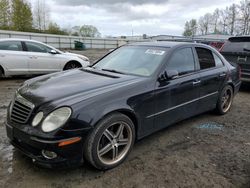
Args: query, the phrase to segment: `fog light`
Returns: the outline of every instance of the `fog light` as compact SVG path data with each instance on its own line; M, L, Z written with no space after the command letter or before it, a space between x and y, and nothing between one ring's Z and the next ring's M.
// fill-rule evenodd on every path
M38 112L40 113L37 113L32 122L32 126L34 127L38 125L41 121L43 117L43 112Z
M44 158L45 157L47 159L53 159L57 157L57 154L55 152L46 150L42 150L42 154Z

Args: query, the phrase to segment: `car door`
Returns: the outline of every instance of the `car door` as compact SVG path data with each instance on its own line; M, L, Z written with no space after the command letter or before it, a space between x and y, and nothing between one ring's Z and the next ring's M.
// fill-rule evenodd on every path
M25 43L27 50L27 54L29 58L28 62L29 68L29 73L32 74L40 74L54 72L62 70L61 63L59 63L63 60L56 54L50 53L52 49L42 44L30 41L25 41Z
M179 49L175 51L167 62L166 71L178 71L179 75L169 80L162 82L156 82L155 95L156 113L150 116L149 118L155 117L155 123L156 129L160 129L178 121L184 119L193 115L197 113L197 107L199 95L200 83L200 77L198 73L196 73L196 68L193 50L191 47L184 47L186 48Z
M1 41L0 44L0 65L5 69L5 73L8 75L24 75L28 73L28 58L26 54L23 50L23 47L21 41L16 41L10 40L12 41Z
M200 102L199 107L202 111L206 111L215 108L216 103L218 98L219 92L222 88L224 82L225 82L227 74L227 69L218 55L214 52L213 52L209 49L202 47L196 47L195 49L197 58L199 63L198 62L201 83L200 88Z

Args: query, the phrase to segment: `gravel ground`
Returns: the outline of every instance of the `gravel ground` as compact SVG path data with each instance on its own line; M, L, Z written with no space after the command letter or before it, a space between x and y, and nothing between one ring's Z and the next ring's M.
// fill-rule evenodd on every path
M117 168L105 172L96 170L87 164L75 169L59 170L52 170L40 168L32 164L30 159L28 159L10 145L6 136L4 125L3 123L5 119L7 106L12 97L15 90L25 79L23 78L9 78L0 80L0 187L8 188L9 187L53 187L58 188L79 187L83 188L100 187L107 187L111 188L122 187L166 187L170 188L189 187L224 187L228 188L233 187L246 188L250 188L250 117L249 113L250 105L250 84L243 85L239 93L235 98L232 110L227 114L223 116L218 116L211 112L200 115L181 122L154 134L136 143L133 150L126 161ZM106 51L98 50L91 50L80 52L86 55L93 61L107 52Z

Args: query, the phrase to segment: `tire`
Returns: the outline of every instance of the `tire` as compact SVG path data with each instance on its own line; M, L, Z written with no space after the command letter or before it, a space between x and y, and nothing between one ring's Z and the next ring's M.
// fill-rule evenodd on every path
M77 68L81 68L82 67L80 63L76 62L71 61L73 62L69 62L65 65L64 70L68 70Z
M106 170L111 169L121 164L126 158L130 152L134 144L135 138L135 130L134 125L130 118L120 113L114 113L109 115L98 123L91 133L89 135L84 146L84 155L86 160L96 168L102 170Z
M221 92L219 96L218 103L217 101L216 111L219 115L223 115L227 113L230 109L232 104L234 95L233 90L233 88L229 85L228 85L224 87Z
M0 68L0 78L3 78L4 77L4 73L1 67Z

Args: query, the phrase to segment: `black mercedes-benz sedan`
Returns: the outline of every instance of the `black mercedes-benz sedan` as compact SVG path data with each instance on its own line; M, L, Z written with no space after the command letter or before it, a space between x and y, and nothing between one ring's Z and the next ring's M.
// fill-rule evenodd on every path
M34 163L47 167L56 167L78 165L86 161L99 169L109 169L115 167L124 161L133 147L135 141L177 122L204 112L214 110L219 114L224 114L229 111L234 97L240 88L240 70L237 65L233 66L225 60L223 56L214 49L206 45L191 43L180 43L150 42L125 45L111 52L90 67L42 76L26 81L16 92L14 97L9 106L6 124L7 134L12 144L32 159Z

